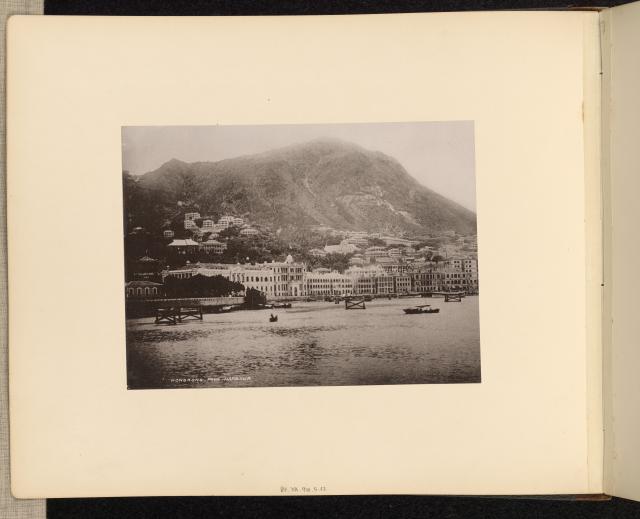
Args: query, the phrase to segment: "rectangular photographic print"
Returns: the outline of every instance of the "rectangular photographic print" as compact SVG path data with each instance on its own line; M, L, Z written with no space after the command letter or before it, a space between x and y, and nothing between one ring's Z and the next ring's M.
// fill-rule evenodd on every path
M127 386L132 389L475 383L481 382L474 142L473 121L239 126L142 126L122 127Z

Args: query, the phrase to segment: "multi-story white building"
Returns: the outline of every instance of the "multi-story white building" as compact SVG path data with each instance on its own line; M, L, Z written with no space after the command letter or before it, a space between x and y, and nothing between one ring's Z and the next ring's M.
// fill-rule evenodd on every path
M356 294L368 295L376 293L376 278L385 274L381 267L374 265L358 267L351 267L344 273L351 278L353 286L353 293Z
M364 257L369 260L372 258L388 257L388 253L385 247L377 246L373 246L366 249L364 253Z
M323 250L327 253L349 254L356 252L359 248L353 244L349 243L344 239L339 245L326 245Z
M200 217L200 213L196 212L189 212L191 213L187 213L184 215L184 219L185 221L190 220L190 221L201 218Z
M241 230L240 233L241 236L250 237L254 237L260 234L258 230L254 228L248 227Z
M235 216L225 215L221 217L220 218L217 223L220 225L224 226L224 228L226 228L232 225L234 225L234 222Z
M376 277L376 294L391 294L395 292L394 277L391 275L380 275Z
M268 297L273 297L276 295L275 280L275 276L273 272L268 269L262 268L259 266L240 266L232 269L231 280L241 283L247 289L252 288L264 293Z
M411 292L411 279L410 275L406 274L393 275L395 284L394 288L395 288L394 292L398 294Z
M304 272L305 268L303 264L295 263L291 255L289 254L284 262L274 262L265 264L267 268L271 269L274 273L276 277L275 281L276 285L276 296L281 297L291 296L296 297L305 295L304 280Z
M221 254L227 249L227 243L220 242L210 238L210 239L199 244L199 250L206 253Z
M353 284L351 278L337 272L321 272L315 271L313 272L305 272L304 277L305 281L306 295L313 296L341 296L353 294Z
M214 225L214 221L210 219L206 219L202 221L202 229L212 229Z
M248 264L197 264L174 270L167 270L162 273L163 279L169 276L185 279L198 274L208 276L220 275L234 281L241 283L247 288L254 288L261 291L271 298L299 297L306 295L305 284L303 276L305 265L294 262L290 254L284 262L274 262L254 265Z
M228 226L221 224L217 223L213 225L212 230L214 232L218 233L226 229L227 227Z
M175 234L173 230L164 230L163 233L164 238L173 238Z
M193 220L189 219L185 219L184 222L184 229L187 230L196 229L198 228L196 224Z

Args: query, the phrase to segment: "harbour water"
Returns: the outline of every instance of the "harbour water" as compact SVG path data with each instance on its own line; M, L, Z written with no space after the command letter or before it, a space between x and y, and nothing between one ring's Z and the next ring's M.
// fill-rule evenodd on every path
M205 315L203 321L190 321L170 326L153 324L153 318L131 319L127 321L127 353L128 387L134 389L193 387L251 387L463 383L480 383L480 355L478 297L470 296L459 302L446 302L442 299L378 299L366 303L366 310L345 310L344 303L338 305L327 302L294 302L291 309L244 311ZM441 309L439 313L405 315L402 309L418 304L430 304ZM268 322L271 312L279 317L277 322Z

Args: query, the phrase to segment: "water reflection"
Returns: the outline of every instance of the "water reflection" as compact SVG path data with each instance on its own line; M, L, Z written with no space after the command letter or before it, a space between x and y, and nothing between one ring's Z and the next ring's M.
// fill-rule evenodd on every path
M367 310L345 310L343 306L330 303L297 303L292 309L272 311L279 316L278 322L268 323L269 313L260 310L205 315L204 321L192 321L173 326L157 326L148 318L127 321L127 353L128 383L131 388L286 386L439 383L480 382L480 353L477 297L467 297L460 303L445 303L441 298L430 301L441 309L439 314L405 315L401 308L414 304L415 300L383 300L367 303Z

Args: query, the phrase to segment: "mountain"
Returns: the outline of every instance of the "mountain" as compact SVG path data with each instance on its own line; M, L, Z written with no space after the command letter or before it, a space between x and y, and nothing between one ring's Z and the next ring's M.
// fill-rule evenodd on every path
M250 220L276 229L290 226L327 225L334 228L375 232L405 231L411 233L429 233L450 230L463 234L476 233L475 213L419 184L397 160L380 152L370 151L351 143L330 139L319 139L309 142L272 150L267 152L214 162L188 163L173 159L154 171L144 174L135 181L136 188L143 191L148 202L153 200L157 211L174 209L179 200L186 206L198 208L202 214L231 214L247 216Z

